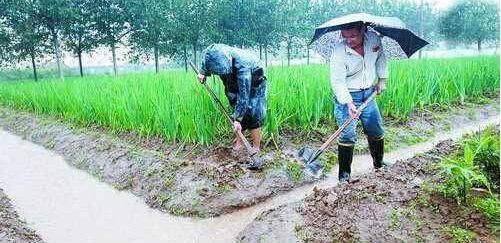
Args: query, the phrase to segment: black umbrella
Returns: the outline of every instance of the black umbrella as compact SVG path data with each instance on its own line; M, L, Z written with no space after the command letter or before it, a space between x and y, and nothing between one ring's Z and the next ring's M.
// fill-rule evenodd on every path
M335 18L323 24L316 28L314 36L310 44L313 48L316 51L324 57L328 58L330 55L336 42L342 40L340 30L346 25L359 22L364 24L368 27L368 31L374 31L387 38L382 39L383 48L390 58L409 57L417 51L428 44L428 42L414 34L411 30L407 29L404 23L399 18L393 17L382 17L364 13L356 13Z

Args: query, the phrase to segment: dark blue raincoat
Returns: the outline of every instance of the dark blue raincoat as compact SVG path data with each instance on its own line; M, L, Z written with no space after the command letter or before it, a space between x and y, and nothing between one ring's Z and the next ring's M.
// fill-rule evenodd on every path
M225 88L225 92L230 104L234 109L233 118L241 123L243 129L254 129L263 126L266 113L266 78L264 75L264 70L260 64L259 59L252 54L242 49L237 48L222 44L212 44L204 51L200 73L209 76L213 74L220 76Z

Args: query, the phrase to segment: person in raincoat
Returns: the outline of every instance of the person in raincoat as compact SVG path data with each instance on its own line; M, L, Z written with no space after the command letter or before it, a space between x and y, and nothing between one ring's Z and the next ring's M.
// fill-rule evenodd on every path
M367 136L370 153L373 159L373 165L378 170L383 166L384 140L383 120L376 102L372 100L364 110L359 114L356 109L375 91L378 95L385 90L385 85L388 74L387 62L382 47L380 36L376 32L368 31L362 22L356 22L344 26L341 30L342 39L336 44L331 57L331 84L334 95L334 114L339 125L343 124L350 116L361 120L364 132ZM338 141L339 181L343 182L350 180L351 166L356 136L357 121L355 120L342 132Z
M261 129L264 123L266 112L266 92L267 80L264 74L264 70L260 63L259 59L248 51L223 44L212 44L204 50L200 71L198 79L201 83L205 82L207 77L214 74L219 76L223 83L225 88L225 93L230 105L235 109L231 115L234 129L239 131L250 130L253 148L258 152L260 149L261 138L262 134ZM242 141L236 136L233 149L239 151L242 147Z

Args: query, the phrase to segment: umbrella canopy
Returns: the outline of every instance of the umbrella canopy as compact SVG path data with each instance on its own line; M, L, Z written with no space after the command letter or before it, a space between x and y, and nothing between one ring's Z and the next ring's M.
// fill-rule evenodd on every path
M357 13L343 16L333 19L323 24L316 28L314 36L310 44L316 52L317 52L325 58L329 58L336 43L342 41L341 30L346 25L359 22L364 24L368 27L368 31L373 31L383 36L382 41L383 49L389 58L402 58L409 57L417 51L428 44L428 42L414 34L411 30L407 29L404 23L399 18L393 17L384 17L363 13Z

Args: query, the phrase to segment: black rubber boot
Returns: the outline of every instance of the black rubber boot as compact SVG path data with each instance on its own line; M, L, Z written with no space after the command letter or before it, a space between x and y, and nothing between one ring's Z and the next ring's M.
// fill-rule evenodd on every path
M351 172L351 165L353 157L354 146L353 145L349 146L345 146L340 144L338 144L338 154L339 168L339 172L338 177L340 182L344 182L349 181Z
M373 160L373 164L375 168L375 169L379 169L387 165L383 162L384 148L384 138L374 138L368 137L368 144L371 156L372 156Z

